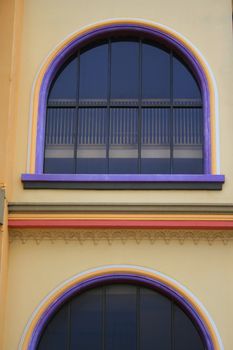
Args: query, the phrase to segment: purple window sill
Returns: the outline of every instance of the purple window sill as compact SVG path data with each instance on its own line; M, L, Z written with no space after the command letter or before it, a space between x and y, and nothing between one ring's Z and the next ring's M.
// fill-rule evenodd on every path
M202 174L198 175L180 174L169 175L165 174L160 174L156 175L152 174L145 174L141 175L137 174L112 174L108 175L102 174L22 174L21 178L22 182L58 182L122 182L165 182L169 183L192 182L212 182L225 183L225 176L223 175Z
M213 175L207 174L203 175L186 175L188 174L180 175L167 175L157 174L159 175L147 174L142 175L136 174L113 174L109 175L99 174L23 174L21 179L23 183L24 189L74 189L97 190L178 190L221 190L225 179L223 175Z

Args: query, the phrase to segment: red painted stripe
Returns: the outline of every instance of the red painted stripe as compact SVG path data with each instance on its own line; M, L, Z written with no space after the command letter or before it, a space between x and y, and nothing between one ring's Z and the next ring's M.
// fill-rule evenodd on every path
M187 221L177 220L168 221L164 220L153 221L153 220L148 221L130 220L67 220L58 220L50 219L36 220L31 219L27 220L12 220L10 219L8 223L8 227L29 228L46 228L50 227L59 228L111 228L155 228L160 229L167 228L178 229L182 228L203 229L233 229L233 221L199 221L191 220Z

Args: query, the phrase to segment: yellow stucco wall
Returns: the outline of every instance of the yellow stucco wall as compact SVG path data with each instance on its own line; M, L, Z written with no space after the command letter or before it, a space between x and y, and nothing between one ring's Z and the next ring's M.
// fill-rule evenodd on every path
M229 155L229 151L232 147L231 131L233 127L233 121L231 117L232 103L231 93L232 89L232 57L231 0L199 0L195 1L147 0L142 5L141 1L107 1L103 0L91 1L89 7L85 1L70 0L68 6L66 1L45 0L39 1L25 1L24 8L19 89L19 101L14 141L15 148L12 185L13 189L10 201L35 201L93 202L106 201L129 202L203 202L203 195L205 203L216 202L232 202L233 188L230 183L233 179L233 159ZM30 110L30 105L33 82L42 63L47 56L55 47L68 36L82 27L103 20L122 17L133 18L140 18L164 24L177 31L187 38L200 50L207 60L215 76L219 92L220 124L221 156L221 173L226 175L226 184L221 192L185 191L179 191L174 193L170 191L142 191L138 192L130 191L105 191L99 196L96 191L51 191L47 190L35 191L24 191L20 179L20 175L26 172L28 145L28 133Z
M38 244L34 241L28 241L24 244L16 240L11 244L10 253L9 280L9 295L7 309L6 345L4 350L12 350L16 349L25 326L34 309L45 296L61 283L80 272L103 265L116 264L129 264L152 268L173 278L189 289L205 306L216 324L225 346L225 350L231 350L233 346L232 328L233 320L232 310L233 306L232 296L233 290L232 267L233 263L232 243L225 245L221 242L215 242L212 246L203 241L196 245L192 242L186 241L183 245L173 241L167 244L162 241L157 241L153 244L147 241L143 241L139 244L132 240L124 244L116 241L109 245L106 241L97 241L97 245L92 241L85 241L82 246L77 242L69 242L59 241L52 243L48 241L43 241Z
M10 92L11 88L10 85L12 69L12 48L13 38L14 16L14 1L2 1L0 4L0 31L2 34L0 37L1 52L0 77L1 84L0 85L0 93L1 115L0 140L0 159L1 165L4 165L0 167L0 185L6 181L6 166L5 168L6 158L6 154L8 123L8 119L10 108Z
M0 150L0 161L2 165L7 152L13 157L8 163L5 173L0 171L0 181L8 181L7 195L10 202L80 202L173 203L233 203L233 140L232 136L233 124L232 112L233 108L232 90L233 86L231 0L143 0L117 0L85 0L28 0L15 2L23 8L23 14L17 17L22 20L14 26L18 36L13 45L13 38L8 21L0 22L3 33L6 29L8 34L3 39L3 59L6 68L0 71L4 80L4 85L0 85L1 107ZM20 178L21 174L26 172L31 95L33 82L44 59L64 38L86 25L107 19L124 17L131 18L140 18L164 24L184 35L202 52L214 73L219 93L220 139L221 173L226 175L226 181L222 191L108 191L23 190ZM209 246L206 241L195 245L189 241L182 245L174 242L167 245L163 242L157 242L153 245L145 241L138 244L132 240L124 244L116 242L109 246L105 241L95 245L91 242L86 242L82 245L60 241L55 243L43 242L38 245L33 241L23 244L17 241L10 245L7 312L4 350L16 350L25 325L34 309L45 296L60 283L78 272L106 264L132 264L150 267L172 277L190 289L207 308L218 328L226 350L233 350L232 326L233 322L233 279L232 275L233 257L233 244L224 245L220 242ZM15 64L12 78L14 83L11 98L11 113L9 114L11 57ZM14 10L13 1L2 0L13 20L10 5ZM5 137L8 129L9 137ZM14 50L12 52L11 39ZM10 120L6 115L11 115Z

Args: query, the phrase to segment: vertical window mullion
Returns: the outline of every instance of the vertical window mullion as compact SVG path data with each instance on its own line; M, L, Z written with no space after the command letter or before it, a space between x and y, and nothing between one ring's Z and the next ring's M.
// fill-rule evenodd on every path
M43 174L45 171L45 158L47 142L47 135L49 135L48 130L48 128L47 130L49 124L48 119L48 113L49 109L48 107L48 103L47 101L46 112L46 118L44 127L45 127L44 137L43 154ZM53 133L53 129L52 125L54 125L51 123L50 129L51 127L50 135L51 135L49 139L48 137L48 141L52 142ZM52 118L52 122L54 119L55 118ZM51 137L51 141L50 139Z
M174 151L173 138L173 127L174 122L173 117L173 103L174 105L173 96L173 53L171 49L170 56L170 174L173 174L173 155Z
M76 103L76 120L74 132L74 161L75 167L74 172L76 175L77 171L77 157L78 139L78 135L79 109L79 99L80 81L80 50L78 50L77 57L77 78Z
M206 156L204 157L205 153L206 155L206 150L205 133L205 128L208 129L208 127L207 118L204 118L203 111L204 113L203 104L202 102L201 113L201 131L200 135L201 133L202 155L202 173L206 174L209 171L207 161L208 158Z
M106 123L106 153L107 167L106 171L108 175L109 173L110 166L109 163L109 155L110 139L111 135L110 124L110 109L111 89L111 39L109 39L108 42L108 66L107 85L107 104Z
M69 302L67 306L68 319L67 326L67 345L66 349L69 350L70 350L71 334L71 303Z
M140 38L139 43L139 86L138 105L138 172L140 175L141 171L141 133L142 115L142 41Z
M102 350L105 350L105 341L106 325L106 287L103 287L102 290Z
M171 350L175 350L175 339L174 324L174 316L175 318L174 311L175 313L174 301L171 301Z
M137 292L136 297L136 327L137 327L136 332L137 341L136 342L136 350L140 350L140 339L141 341L140 336L140 287L137 287L136 294Z

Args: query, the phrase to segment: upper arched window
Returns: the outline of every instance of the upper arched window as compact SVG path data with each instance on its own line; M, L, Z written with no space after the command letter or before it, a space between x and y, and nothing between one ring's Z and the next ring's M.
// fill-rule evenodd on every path
M57 73L50 86L48 94L45 134L44 167L44 173L61 174L204 174L203 147L204 143L202 94L199 84L192 71L178 52L173 48L144 37L136 36L114 35L105 39L100 39L85 46L80 47L70 56Z
M207 63L199 52L192 44L172 30L156 24L130 23L123 22L101 24L89 30L82 30L50 55L40 72L35 86L32 113L32 132L28 162L28 173L21 176L25 188L102 189L221 189L225 179L219 172L217 91L213 75Z

